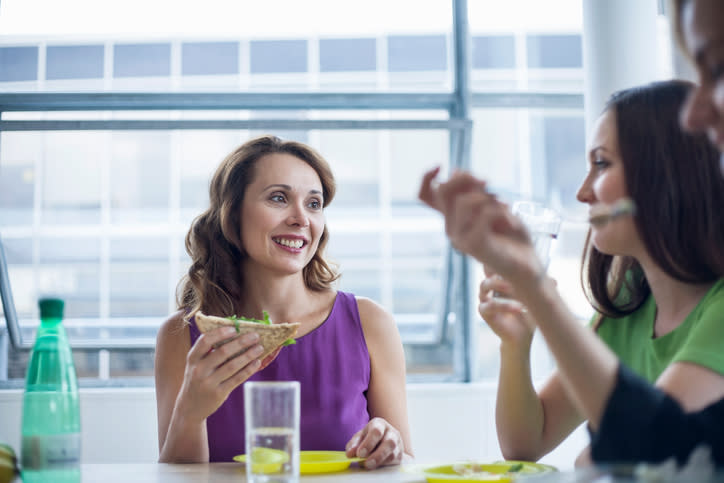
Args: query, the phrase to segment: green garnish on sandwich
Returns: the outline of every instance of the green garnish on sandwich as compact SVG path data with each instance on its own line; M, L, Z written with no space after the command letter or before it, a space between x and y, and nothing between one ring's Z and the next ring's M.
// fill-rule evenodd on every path
M239 322L249 322L258 323L266 325L273 325L269 315L267 311L263 310L263 320L258 319L243 317L239 317L235 315L230 316L226 318L234 322L237 333L240 331L240 327ZM296 343L295 339L291 338L285 340L282 344L284 346L291 345Z

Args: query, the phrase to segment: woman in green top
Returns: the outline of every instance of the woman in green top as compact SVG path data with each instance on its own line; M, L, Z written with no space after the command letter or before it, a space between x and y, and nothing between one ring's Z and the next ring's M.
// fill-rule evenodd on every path
M678 114L692 85L681 81L667 81L622 91L613 95L595 127L588 155L590 169L578 193L578 200L594 207L631 197L636 207L636 217L622 217L600 226L592 225L585 247L582 268L583 287L597 314L593 322L602 338L628 367L669 393L687 409L702 408L720 396L724 386L724 324L720 324L720 314L724 313L724 209L724 182L719 174L718 153L703 135L686 134L678 127ZM529 357L534 325L540 321L525 320L535 311L521 311L520 303L490 296L494 290L530 304L517 282L494 276L483 281L480 290L480 313L501 340L501 362L496 417L501 452L508 459L536 460L553 449L585 419L576 402L565 390L565 379L556 371L538 392L532 385ZM587 462L587 452L583 452L577 463ZM486 268L502 273L499 269L490 262Z

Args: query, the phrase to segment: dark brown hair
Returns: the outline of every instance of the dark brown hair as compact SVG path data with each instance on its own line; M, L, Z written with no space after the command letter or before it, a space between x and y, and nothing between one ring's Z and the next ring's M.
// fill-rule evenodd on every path
M634 221L638 234L651 257L665 273L682 282L693 283L713 282L724 275L724 183L719 166L719 153L703 134L686 133L678 126L679 112L693 84L683 81L672 80L654 83L617 92L608 101L605 110L614 113L620 153L623 163L626 189L635 204L637 211ZM635 311L650 293L650 287L638 262L631 257L607 255L597 250L591 242L589 232L584 250L581 277L584 292L595 309L606 316L619 317Z
M289 154L305 162L315 170L321 181L323 193L323 207L328 206L335 194L336 186L332 171L323 157L310 147L296 141L284 141L275 136L268 135L249 140L226 157L217 169L210 183L210 203L208 209L194 219L186 237L186 249L191 258L191 266L178 285L182 288L177 298L178 308L185 309L187 318L200 309L205 313L222 316L236 314L244 296L242 275L240 271L240 263L246 256L241 239L241 207L247 188L253 181L257 171L263 164L265 156L276 153ZM329 289L340 274L323 257L329 234L325 224L316 252L303 271L304 284L311 290L318 291Z

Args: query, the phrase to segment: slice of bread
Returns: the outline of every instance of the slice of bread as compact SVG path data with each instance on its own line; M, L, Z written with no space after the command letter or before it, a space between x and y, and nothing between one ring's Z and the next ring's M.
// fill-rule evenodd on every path
M294 337L300 325L299 323L283 323L266 325L262 323L234 320L222 317L206 315L199 311L195 315L194 320L200 332L204 333L217 328L229 326L237 328L237 335L214 347L217 347L247 333L254 332L258 334L260 339L259 343L264 349L263 354L258 358L262 359L271 353L284 343L288 339Z

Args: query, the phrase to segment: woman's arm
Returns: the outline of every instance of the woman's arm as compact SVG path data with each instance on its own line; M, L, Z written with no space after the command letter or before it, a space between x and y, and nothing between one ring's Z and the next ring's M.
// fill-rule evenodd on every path
M483 319L500 339L500 369L496 402L496 423L498 439L503 456L507 459L535 461L553 449L583 421L581 417L566 393L557 374L553 375L538 393L534 387L530 368L530 349L534 331L534 321L530 320L530 315L515 298L515 293L507 282L499 276L491 276L483 280L480 287L479 300L479 312Z
M353 436L347 446L348 454L366 457L365 467L370 469L382 465L399 464L404 458L413 456L407 410L405 361L403 347L397 328L391 315L376 303L363 297L358 297L357 301L363 330L370 357L370 381L367 397L371 420L363 429Z
M193 422L177 414L173 426L172 421L179 392L182 385L186 362L186 357L190 348L189 327L182 321L183 313L178 311L164 323L158 332L155 355L155 375L160 463L184 460L198 462L209 460L205 420ZM175 456L184 454L180 459Z
M549 279L530 272L528 282L523 277L517 288L521 300L534 316L546 344L556 360L561 382L573 403L594 430L598 428L605 404L613 389L615 383L618 360L615 354L591 331L582 325L569 310L557 292L555 284Z
M656 386L675 399L682 407L687 412L697 411L724 397L724 376L721 374L701 365L688 362L681 361L670 364L656 381Z

